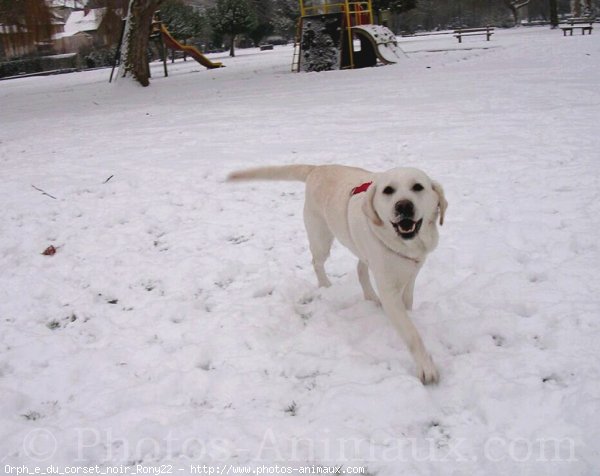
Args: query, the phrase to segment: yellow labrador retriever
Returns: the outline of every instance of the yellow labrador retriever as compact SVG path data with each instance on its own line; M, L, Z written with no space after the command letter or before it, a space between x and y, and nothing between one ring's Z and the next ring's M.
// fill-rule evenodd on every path
M442 187L420 170L413 168L397 168L381 173L374 173L358 168L335 165L316 166L310 165L289 165L257 168L233 172L227 179L231 181L258 180L293 180L306 182L306 194L304 210L304 220L319 286L327 287L331 285L324 268L334 237L358 257L358 276L365 298L381 304L408 347L416 362L419 377L424 384L435 383L439 378L438 372L407 312L412 309L415 279L427 256L438 244L437 219L442 225L447 204ZM380 300L370 282L369 269L373 275L379 294Z

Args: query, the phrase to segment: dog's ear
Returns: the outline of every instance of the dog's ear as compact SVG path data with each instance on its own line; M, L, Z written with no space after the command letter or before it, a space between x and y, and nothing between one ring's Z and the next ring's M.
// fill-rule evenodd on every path
M375 210L373 204L373 202L377 187L373 182L367 190L362 204L362 209L366 216L377 226L382 226L383 222Z
M435 181L432 181L432 187L434 191L438 196L438 204L440 213L439 220L439 224L443 226L446 211L448 206L448 203L445 197L444 191L442 185Z

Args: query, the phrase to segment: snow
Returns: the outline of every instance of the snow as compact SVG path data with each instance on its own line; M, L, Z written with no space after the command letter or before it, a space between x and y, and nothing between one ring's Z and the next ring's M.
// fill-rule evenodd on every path
M76 11L71 12L64 26L64 31L54 36L57 38L72 36L78 33L90 31L94 31L98 29L106 13L106 8L99 8L95 9Z
M169 64L169 78L162 77L161 63L153 63L150 88L108 85L108 70L0 82L0 198L2 205L0 246L0 460L5 473L17 466L126 466L133 471L173 464L173 473L190 474L194 465L264 468L310 465L364 467L372 475L593 475L600 468L599 264L599 176L600 35L565 37L546 28L498 30L490 42L476 36L459 45L451 35L398 39L407 56L399 65L322 73L291 73L292 47L277 47L272 51L242 50L221 69L208 71L191 61ZM303 187L295 183L227 184L224 180L229 171L248 166L291 163L341 163L379 170L403 165L420 167L443 184L450 204L438 246L418 277L412 316L441 373L439 385L424 387L416 377L413 361L380 308L363 301L351 253L336 245L327 266L334 286L317 289L302 223ZM54 256L41 255L50 244L58 249Z
M88 2L86 0L82 1L78 0L51 0L48 2L51 7L55 8L60 7L64 7L74 9L79 8L83 9Z

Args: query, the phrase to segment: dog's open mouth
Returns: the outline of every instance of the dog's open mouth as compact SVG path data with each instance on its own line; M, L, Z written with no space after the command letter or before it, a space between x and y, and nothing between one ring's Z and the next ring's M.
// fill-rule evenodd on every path
M399 236L404 239L411 239L415 237L418 233L422 224L422 219L415 221L409 218L404 218L396 222L391 222L394 228Z

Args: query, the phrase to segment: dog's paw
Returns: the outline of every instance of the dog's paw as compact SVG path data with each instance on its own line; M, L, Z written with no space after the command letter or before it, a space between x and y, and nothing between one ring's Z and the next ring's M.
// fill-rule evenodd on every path
M418 376L422 383L425 385L438 383L439 379L439 374L437 369L430 356L427 356L423 363L418 364Z

